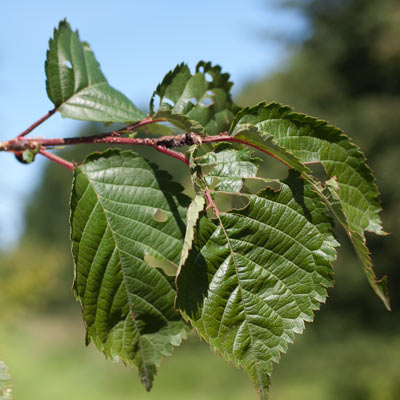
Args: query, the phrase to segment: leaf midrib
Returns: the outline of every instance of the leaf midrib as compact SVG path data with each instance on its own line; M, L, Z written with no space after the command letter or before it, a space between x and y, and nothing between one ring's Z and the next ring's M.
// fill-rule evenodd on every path
M267 127L263 127L263 123L274 122L281 122L292 123L296 125L296 129L299 130L296 124L296 122L289 119L283 118L269 118L254 124L272 136L275 141L281 146L279 142L280 139L291 139L291 138L299 140L304 139L308 140L312 139L322 143L326 143L331 146L335 146L342 150L346 153L346 160L349 156L348 153L348 149L342 146L337 142L332 142L320 137L308 135L307 136L295 135L287 135L277 138L267 130ZM370 182L364 177L349 163L345 161L330 159L323 159L319 158L318 162L328 162L343 163L352 168L353 171L364 181L368 183L374 183ZM355 150L357 155L356 159L363 162L363 156L357 146L353 144L349 141L348 144ZM320 157L320 148L315 152L305 149L294 151L303 151L313 153L317 153ZM339 130L336 134L338 135L337 138L342 140L346 138L342 136L344 136ZM313 126L309 126L310 129L313 130ZM240 126L239 122L235 127Z
M275 272L269 269L266 269L252 259L242 256L252 263L258 266L261 270L265 271L268 275L272 275L277 281L281 282L284 287L292 294L297 305L299 312L303 313L297 301L296 295L294 294L292 290L281 278L277 276ZM306 273L311 275L311 273L303 269L301 266L294 264L294 262L287 258L282 254L276 253L271 250L265 248L257 245L253 243L238 239L234 239L234 241L241 242L259 249L277 255L279 259L281 257L290 264L295 267L297 267L302 270ZM271 309L279 314L277 311L271 308ZM286 317L281 316L282 320Z
M132 306L132 301L130 301L130 294L127 288L125 272L123 266L122 268L122 263L121 250L115 237L115 233L110 223L99 195L96 191L93 185L91 183L89 178L88 183L91 187L97 198L97 200L101 207L106 221L106 223L109 228L115 244L118 253L122 276L127 296L129 303L129 309L133 323L138 334L138 343L141 355L142 361L142 366L147 377L150 379L151 375L147 368L147 364L145 361L145 355L141 338L141 334L139 330L137 322L135 317L135 313ZM124 326L123 335L125 334L125 328Z
M217 216L221 228L224 233L225 237L226 238L233 262L236 276L238 283L238 285L240 292L241 301L243 308L245 320L247 325L252 346L253 346L254 340L251 325L248 318L248 311L247 311L243 296L243 290L240 278L238 272L238 268L236 262L235 254L231 245L229 237L225 228L218 214ZM261 373L259 365L259 361L256 356L255 360L258 378L259 380L258 384L262 386L261 390L264 390L264 385L262 384ZM216 230L214 233L215 234Z
M334 163L343 164L351 168L358 177L363 181L367 182L369 187L372 182L369 182L356 168L347 161L349 157L347 150L342 146L336 142L331 142L322 138L317 137L313 136L286 135L285 136L275 140L279 143L279 139L287 139L285 138L291 139L291 138L300 140L304 138L304 139L308 140L310 139L314 139L319 142L326 143L331 146L335 146L346 152L346 161L335 159L323 159L320 155L320 148L316 152L306 149L295 149L291 151L299 151L311 153L319 155L319 159L313 162L318 162L323 163L330 162ZM354 148L358 152L359 157L355 158L360 161L366 161L361 159L363 154L355 147ZM350 186L357 187L352 185L348 184ZM282 121L287 121L286 119ZM372 178L372 174L370 177ZM371 190L368 191L371 192Z

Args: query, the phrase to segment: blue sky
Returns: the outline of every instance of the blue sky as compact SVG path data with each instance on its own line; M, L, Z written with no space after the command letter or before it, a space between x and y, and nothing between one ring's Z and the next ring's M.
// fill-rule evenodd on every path
M275 0L205 0L201 1L155 0L151 1L135 0L78 0L58 1L2 0L0 12L0 119L2 128L0 140L11 139L52 108L52 103L48 100L45 88L44 64L48 42L54 28L61 19L67 18L73 29L78 29L81 39L89 42L109 83L129 97L140 108L146 109L153 90L167 72L180 62L185 61L192 69L200 59L222 65L224 70L230 73L235 84L234 93L238 92L245 83L262 76L276 68L284 61L285 50L279 43L262 39L262 33L265 29L297 35L305 33L306 25L300 15L274 7ZM0 152L0 248L7 248L15 243L23 229L23 206L40 179L40 174L46 161L39 157L35 163L27 166L16 162L12 155ZM57 137L74 135L81 122L63 119L56 115L32 132L31 136Z

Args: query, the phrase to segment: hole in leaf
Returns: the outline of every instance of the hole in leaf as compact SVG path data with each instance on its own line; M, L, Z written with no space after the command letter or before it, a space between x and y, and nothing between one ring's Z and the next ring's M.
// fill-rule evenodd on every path
M311 163L306 165L312 170L312 174L316 177L323 183L326 183L324 182L330 178L328 177L325 169L321 163L319 162L315 162L317 163Z
M281 162L274 158L260 151L256 151L254 154L261 158L263 161L260 166L257 176L262 177L267 177L265 178L272 177L278 179L283 180L287 177L288 171L288 167Z
M157 258L149 254L145 254L144 257L144 261L151 267L161 269L166 275L171 276L175 276L177 272L178 268L178 266L174 263L167 259L163 258Z
M216 165L215 163L211 163L213 164L203 165L201 166L201 170L203 175L205 176L210 174L213 169L214 169Z
M189 102L193 104L193 105L197 105L197 99L193 97L189 99Z
M70 61L68 60L67 59L64 63L64 65L68 68L72 69L72 65Z
M167 104L171 106L172 107L174 107L175 103L171 99L167 98L163 98L162 102L163 104Z
M212 208L211 207L207 209L206 212L206 217L211 220L212 219L216 219L216 216Z
M219 142L221 143L217 143L214 148L215 153L218 153L225 150L230 149L235 149L235 144L233 143L223 142Z
M232 209L239 210L246 208L250 201L248 197L247 196L239 195L232 195Z
M249 201L249 197L239 194L227 193L221 192L216 192L214 197L214 201L219 211L225 213L230 211L234 209L239 210L244 209L248 205Z
M259 178L244 178L243 181L243 187L242 192L245 193L251 194L255 194L264 189L268 186L269 187L276 191L277 191L281 190L281 186L279 182L278 181L270 180Z
M158 222L163 223L167 221L168 219L168 214L164 211L158 208L153 214L153 219Z
M211 98L207 97L203 98L200 102L201 105L205 107L208 107L215 103L214 102Z
M157 94L155 94L153 98L153 106L154 110L157 110L159 108L161 100L159 95Z
M206 176L205 178L207 183L210 190L214 190L219 183L220 183L220 179L214 176Z
M212 82L213 80L213 78L211 74L209 73L205 73L205 78L207 82Z

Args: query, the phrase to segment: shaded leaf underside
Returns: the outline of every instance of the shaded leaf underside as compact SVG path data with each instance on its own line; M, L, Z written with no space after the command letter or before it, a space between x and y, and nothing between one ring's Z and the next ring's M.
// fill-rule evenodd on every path
M179 345L186 334L186 326L174 308L175 289L161 270L150 266L143 260L146 254L178 264L185 232L185 215L189 200L181 193L182 188L170 180L170 175L160 171L143 159L130 152L109 151L90 156L84 165L76 168L71 201L71 219L73 252L76 268L74 287L75 293L82 305L84 318L87 328L87 342L93 341L106 356L116 360L120 358L126 362L137 367L143 383L149 390L162 356L171 354L172 346ZM169 217L166 221L160 222L153 216L159 209Z
M272 362L278 362L280 352L286 352L287 344L293 341L294 333L301 333L304 327L304 320L312 321L313 312L326 297L326 287L332 286L332 271L330 263L335 257L337 243L331 234L331 221L326 215L326 208L318 196L305 181L292 174L279 191L267 189L255 195L248 195L250 202L246 208L221 215L220 220L211 220L205 217L200 218L195 234L194 244L177 280L178 291L176 305L204 338L227 359L246 370L253 381L262 399L267 398Z

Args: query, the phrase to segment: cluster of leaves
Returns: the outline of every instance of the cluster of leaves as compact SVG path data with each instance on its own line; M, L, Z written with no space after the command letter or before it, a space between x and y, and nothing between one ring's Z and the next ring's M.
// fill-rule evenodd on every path
M364 231L384 235L379 216L380 206L373 176L361 152L340 130L314 118L293 112L290 108L276 103L260 103L253 107L241 109L231 99L229 75L209 63L199 62L193 75L184 63L168 73L155 90L147 116L119 92L109 86L88 44L81 41L66 21L62 21L51 40L46 62L47 92L57 110L65 117L83 120L131 124L147 118L167 122L169 126L159 126L159 131L192 133L199 137L198 143L190 146L185 154L195 193L194 198L189 198L178 183L173 182L169 174L130 151L110 150L89 155L84 163L75 167L71 200L71 236L75 270L74 293L81 303L87 331L86 343L92 342L108 357L135 366L146 389L150 389L162 356L170 355L173 347L178 346L192 328L225 358L248 373L262 399L267 398L272 366L304 327L304 321L312 321L314 312L326 298L326 291L333 283L332 261L336 258L337 242L332 231L333 215L346 231L353 244L372 287L389 309L389 302L385 280L377 280L365 242ZM261 158L252 156L250 146L283 162L290 170L284 181L258 175ZM320 163L327 175L320 180L307 165Z

